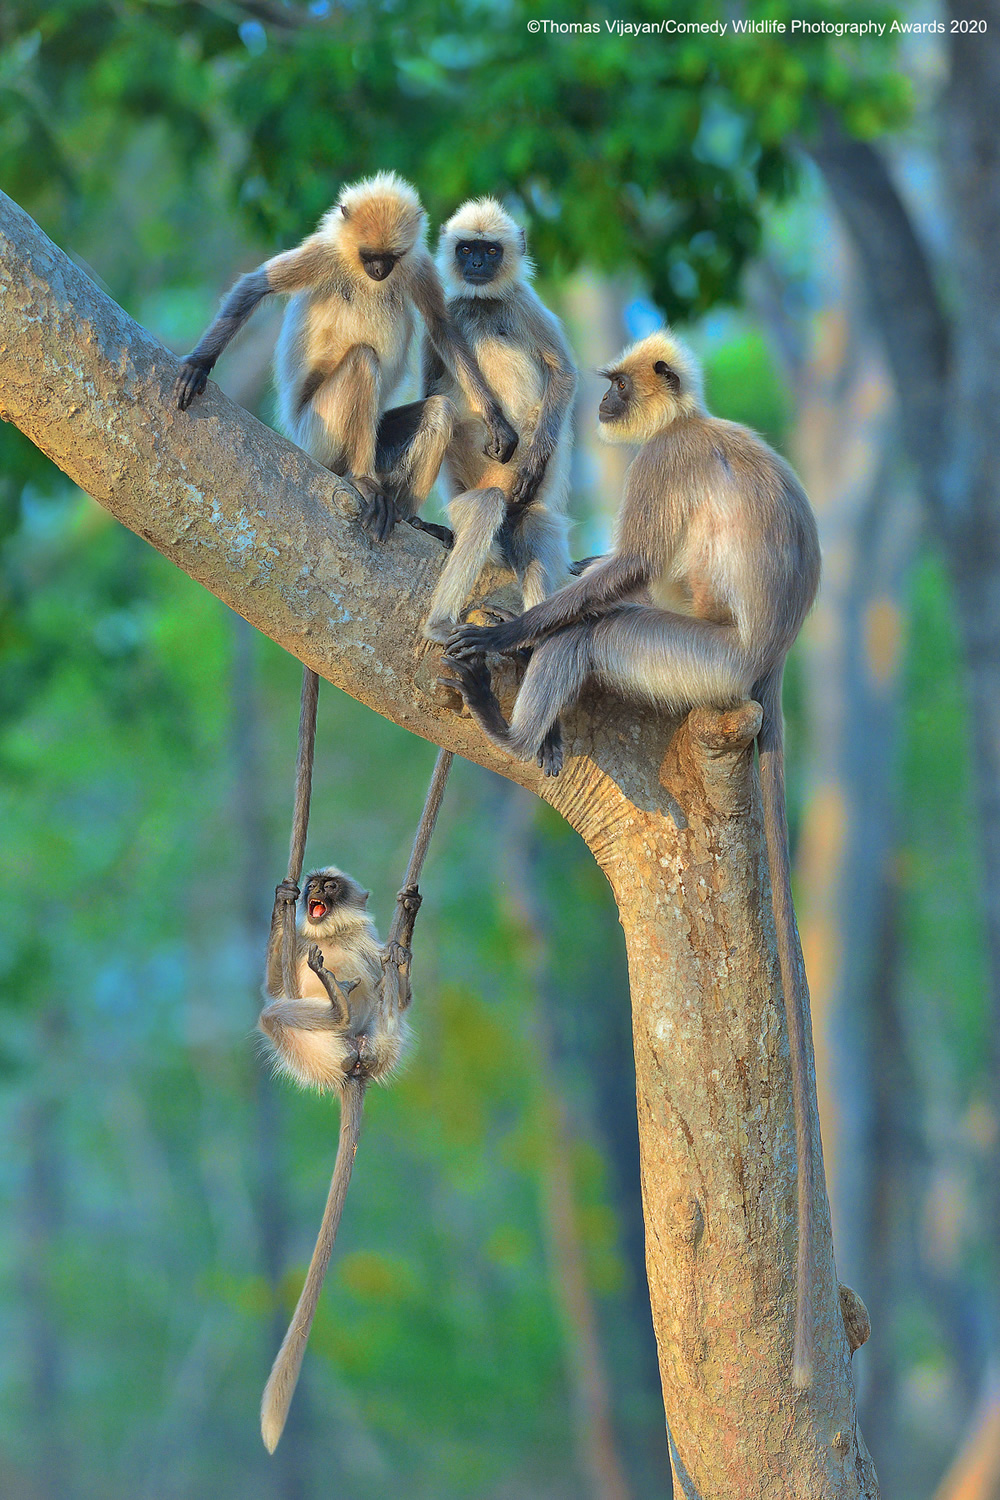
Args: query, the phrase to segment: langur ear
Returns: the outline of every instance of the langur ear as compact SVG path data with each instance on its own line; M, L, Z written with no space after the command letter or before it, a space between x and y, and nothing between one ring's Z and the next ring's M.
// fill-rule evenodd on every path
M348 208L345 204L341 203L340 208L341 213L344 219L348 219L350 217Z
M523 227L519 229L519 240L520 252L522 255L526 254L526 235Z
M661 360L656 362L654 366L654 372L661 376L674 394L679 394L681 385L680 378L675 370Z

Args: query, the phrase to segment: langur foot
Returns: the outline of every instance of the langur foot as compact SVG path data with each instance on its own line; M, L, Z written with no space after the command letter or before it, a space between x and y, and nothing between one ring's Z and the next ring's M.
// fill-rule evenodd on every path
M460 693L465 704L473 713L481 714L495 703L490 676L482 655L472 658L452 659L449 655L444 658L443 665L450 675L437 677L438 683Z
M564 755L561 729L558 719L548 731L543 739L536 756L537 763L547 777L555 777L559 775L564 763Z
M371 540L380 543L386 542L396 524L397 516L395 501L382 491L375 480L366 476L351 476L350 482L362 497L363 504L359 516L360 523Z
M443 645L447 644L448 640L456 625L456 621L452 617L444 616L428 617L422 629L423 638L428 642Z
M454 543L454 532L446 526L423 521L419 516L412 516L408 518L408 523L413 529L431 534L441 541L447 550L452 550Z
M399 973L408 974L412 957L411 949L393 940L387 945L386 954L386 962L392 964Z

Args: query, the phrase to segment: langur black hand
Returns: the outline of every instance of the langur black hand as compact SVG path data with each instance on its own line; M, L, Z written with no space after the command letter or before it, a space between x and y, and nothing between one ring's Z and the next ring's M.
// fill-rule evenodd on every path
M545 476L549 455L531 449L522 462L511 491L510 502L518 507L526 507L534 501Z
M465 624L457 626L449 635L444 655L445 664L462 661L489 653L512 654L524 643L519 627L521 616L502 624L488 627Z
M483 450L486 456L497 462L506 463L510 460L518 444L518 435L499 407L492 407L486 413L484 419L488 432L488 438Z
M396 523L397 517L395 502L379 488L376 481L366 476L352 477L350 481L362 496L363 504L359 516L360 523L371 540L383 544L390 536Z
M194 360L189 355L183 363L174 385L174 392L179 410L186 410L194 399L203 392L206 387L209 373L213 366Z
M275 902L287 905L295 905L300 895L299 887L293 881L285 879L275 888Z
M401 889L397 896L397 902L406 912L414 914L419 910L423 899L416 884L410 884Z

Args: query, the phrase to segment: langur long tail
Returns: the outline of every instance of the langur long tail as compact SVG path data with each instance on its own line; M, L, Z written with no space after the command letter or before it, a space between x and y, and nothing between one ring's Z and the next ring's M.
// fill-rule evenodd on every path
M760 683L763 716L758 745L766 843L781 979L790 1047L797 1160L797 1237L795 1322L792 1373L793 1386L804 1390L812 1381L814 1345L812 1291L814 1165L808 1094L808 1063L807 1030L809 1023L808 994L801 971L790 878L785 791L782 710L783 662Z
M298 1378L314 1315L334 1245L353 1168L362 1119L365 1082L348 1078L341 1095L341 1115L337 1155L322 1221L302 1292L263 1393L261 1407L261 1432L266 1449L273 1453L282 1434Z

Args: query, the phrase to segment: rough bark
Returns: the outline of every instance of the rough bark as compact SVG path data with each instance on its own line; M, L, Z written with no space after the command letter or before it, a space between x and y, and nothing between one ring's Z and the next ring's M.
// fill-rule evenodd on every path
M840 1314L821 1161L816 1163L814 1295L817 1321L817 1371L810 1393L793 1393L790 1377L795 1241L795 1159L791 1085L752 746L760 712L755 704L726 715L697 710L681 725L605 697L589 698L566 725L570 760L554 784L490 746L435 685L437 657L419 647L419 627L443 558L437 542L402 526L382 550L370 546L352 519L354 493L210 387L189 414L178 413L170 396L177 361L87 280L8 199L0 198L0 399L3 414L114 515L311 667L388 718L535 791L556 807L583 836L613 885L626 938L631 982L648 1270L677 1493L698 1500L815 1500L878 1494L871 1463L857 1428L850 1359Z

